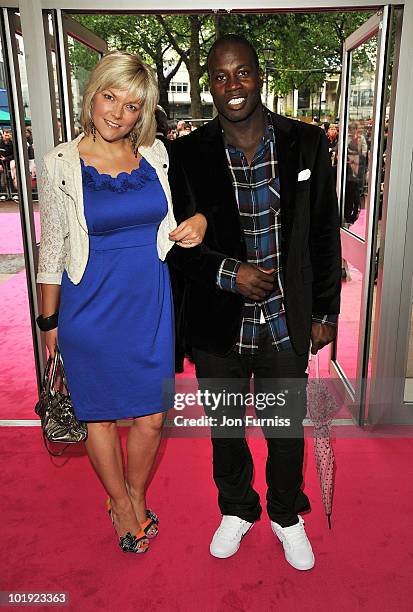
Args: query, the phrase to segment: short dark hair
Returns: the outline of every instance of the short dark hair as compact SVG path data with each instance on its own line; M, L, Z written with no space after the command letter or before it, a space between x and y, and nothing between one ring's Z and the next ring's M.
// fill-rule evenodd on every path
M163 108L159 106L155 109L155 115L157 127L157 132L161 133L165 136L167 136L169 129L168 120L165 112Z
M224 44L227 43L243 44L249 48L252 54L255 66L259 71L259 61L257 52L255 48L247 38L242 35L234 34L225 34L216 39L210 48L207 55L207 61L206 59L208 73L209 75L209 62L211 54L215 51L215 49Z

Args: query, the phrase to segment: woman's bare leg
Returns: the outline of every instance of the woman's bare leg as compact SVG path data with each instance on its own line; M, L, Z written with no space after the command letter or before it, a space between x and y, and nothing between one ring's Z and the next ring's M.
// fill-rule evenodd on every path
M130 497L139 522L142 523L146 521L146 503L145 496L146 484L159 447L161 436L162 427L165 419L166 413L159 413L134 419L127 438L127 480Z
M101 422L97 423L88 423L88 437L85 444L90 461L110 498L114 521L117 533L122 536L129 532L133 534L138 533L141 529L125 485L123 462L123 455L120 440L115 422Z

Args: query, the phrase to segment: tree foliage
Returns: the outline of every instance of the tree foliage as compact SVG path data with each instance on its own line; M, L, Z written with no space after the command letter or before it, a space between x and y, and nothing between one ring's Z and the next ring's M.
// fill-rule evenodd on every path
M171 80L177 72L182 62L180 58L174 60L169 52L171 45L164 29L154 15L75 15L74 17L86 27L102 38L107 41L110 50L117 49L139 54L156 71L160 96L160 103L169 116L168 88Z
M331 12L327 13L224 14L140 15L79 15L74 17L107 41L110 49L117 48L139 53L157 72L161 104L168 113L168 85L183 62L189 71L192 118L202 118L201 84L206 82L206 54L214 39L224 33L237 33L246 36L257 49L260 62L268 77L269 89L277 96L283 96L295 89L305 88L314 91L324 82L328 74L340 73L344 39L368 19L371 13L363 12ZM271 59L264 60L264 49ZM336 104L337 110L340 87L340 82Z
M344 41L349 35L368 19L371 13L361 12L330 12L328 13L286 13L255 15L230 14L221 18L220 33L236 32L245 36L250 40L257 50L262 67L269 72L269 88L277 96L283 96L295 89L305 88L311 91L318 89L330 73L340 73L342 60ZM264 55L264 49L273 56L266 61ZM338 94L336 104L338 105Z

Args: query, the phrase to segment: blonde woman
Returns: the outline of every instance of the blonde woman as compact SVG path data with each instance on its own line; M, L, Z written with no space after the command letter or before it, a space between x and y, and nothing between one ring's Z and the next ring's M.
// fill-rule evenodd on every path
M166 255L175 242L185 249L201 243L207 223L203 215L196 215L176 227L168 182L168 157L163 144L155 138L156 129L155 112L158 100L158 89L152 70L135 55L116 51L106 55L93 70L84 95L81 121L84 133L71 142L59 145L45 156L40 199L42 231L37 279L42 289L42 314L38 319L50 354L54 356L57 340L63 357L69 387L77 418L88 423L87 454L109 497L108 509L119 538L119 546L126 552L141 553L148 549L149 539L158 533L158 518L146 505L146 483L157 452L165 413L168 407L162 400L163 381L174 377L173 311ZM133 419L128 435L126 468L115 419Z

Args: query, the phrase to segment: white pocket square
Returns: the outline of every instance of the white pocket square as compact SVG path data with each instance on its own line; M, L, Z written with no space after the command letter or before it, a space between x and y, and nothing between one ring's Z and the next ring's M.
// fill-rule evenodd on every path
M298 182L304 181L309 179L311 175L311 173L310 169L304 169L298 173Z

